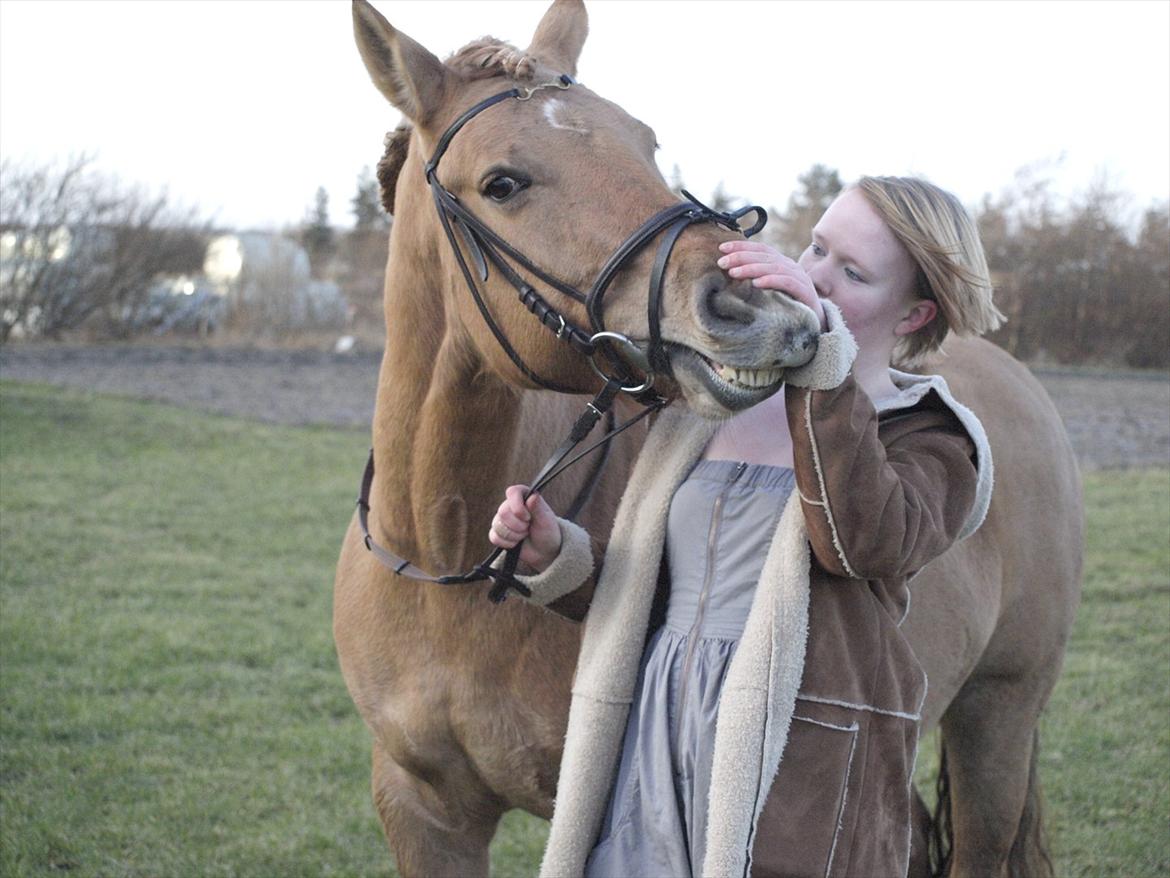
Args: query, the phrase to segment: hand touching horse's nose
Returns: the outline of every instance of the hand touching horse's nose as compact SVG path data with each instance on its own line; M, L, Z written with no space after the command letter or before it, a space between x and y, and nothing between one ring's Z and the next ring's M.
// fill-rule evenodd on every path
M818 319L822 332L827 328L823 307L813 282L806 270L797 262L785 256L766 244L752 241L730 241L720 244L719 250L723 254L716 262L731 277L737 279L751 279L754 286L781 292L809 308Z
M539 572L545 570L558 555L561 547L561 533L555 514L538 493L531 494L526 503L524 497L529 488L523 485L514 485L506 489L505 501L500 505L489 529L488 540L498 548L511 549L523 540L519 560Z

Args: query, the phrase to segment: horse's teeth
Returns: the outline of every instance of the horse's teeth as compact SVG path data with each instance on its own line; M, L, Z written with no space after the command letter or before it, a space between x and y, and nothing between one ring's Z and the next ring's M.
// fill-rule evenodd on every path
M726 381L752 388L768 387L774 384L781 378L781 371L776 369L751 370L747 369L740 369L722 364L714 364L717 374Z

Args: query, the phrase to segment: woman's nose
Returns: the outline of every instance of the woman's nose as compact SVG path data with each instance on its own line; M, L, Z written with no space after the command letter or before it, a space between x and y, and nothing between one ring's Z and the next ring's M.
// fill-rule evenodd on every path
M822 298L829 298L831 291L831 285L829 273L824 265L823 260L807 269L808 274L813 283L817 293Z

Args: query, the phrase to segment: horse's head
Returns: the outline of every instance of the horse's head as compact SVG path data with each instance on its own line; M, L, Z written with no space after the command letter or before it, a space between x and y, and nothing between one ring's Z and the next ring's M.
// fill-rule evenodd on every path
M550 277L574 291L591 291L603 267L643 222L678 203L655 164L655 132L622 109L579 85L561 88L573 74L588 28L581 0L557 0L543 18L529 47L522 52L490 38L470 44L444 63L389 23L364 0L354 0L353 16L357 46L375 85L408 120L389 140L379 174L388 208L392 206L397 230L438 263L432 270L444 277L446 333L457 332L486 368L515 384L533 387L536 374L549 385L584 393L597 389L597 378L577 345L564 343L572 331L556 336L557 313L538 321L543 305L524 307L505 270L492 259L504 251L483 243L488 232L468 232L476 222L531 263L506 260L571 327L590 327L585 304L549 286ZM739 235L711 222L694 222L681 231L662 275L660 318L661 355L655 389L667 395L680 395L698 412L714 417L741 410L765 398L779 387L786 369L807 363L815 348L818 326L812 311L782 295L729 279L716 265L719 243ZM645 349L654 334L648 314L648 292L665 227L619 268L594 307L593 330L603 316L605 329L624 335ZM531 98L511 96L462 118L481 102L515 86ZM426 179L428 161L441 192L453 196L445 215ZM466 284L475 284L497 330L490 327ZM463 269L445 238L443 223L464 258ZM461 224L456 210L473 217ZM576 340L588 339L588 328Z

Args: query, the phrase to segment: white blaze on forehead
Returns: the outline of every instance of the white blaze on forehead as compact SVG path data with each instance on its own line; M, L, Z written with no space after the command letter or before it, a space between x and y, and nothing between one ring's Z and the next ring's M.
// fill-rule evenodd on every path
M544 116L552 127L584 134L590 133L578 119L568 117L558 120L558 115L567 108L562 100L554 98L545 102L543 109Z

